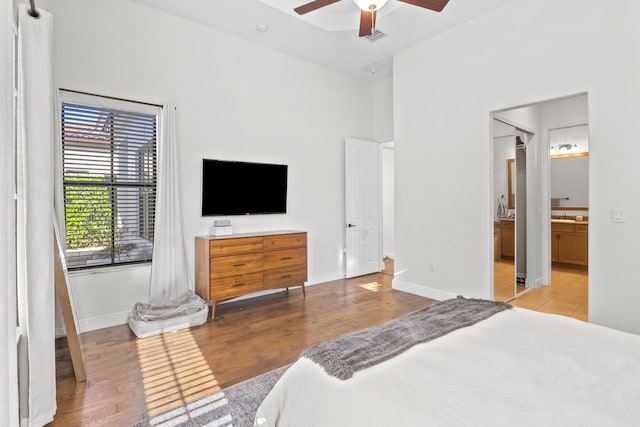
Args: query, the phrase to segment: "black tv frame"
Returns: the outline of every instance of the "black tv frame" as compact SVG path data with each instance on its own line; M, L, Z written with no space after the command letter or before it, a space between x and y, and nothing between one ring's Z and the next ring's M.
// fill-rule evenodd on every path
M201 207L203 216L229 216L275 214L287 214L288 165L281 164L209 159L203 159L202 168Z

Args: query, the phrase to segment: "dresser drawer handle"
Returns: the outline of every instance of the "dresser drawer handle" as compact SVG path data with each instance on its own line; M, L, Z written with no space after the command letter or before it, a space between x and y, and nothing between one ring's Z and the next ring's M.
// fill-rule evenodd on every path
M245 283L236 283L231 286L235 287L238 287L245 286Z
M234 264L231 266L236 267L240 267L246 265L246 263L236 263L238 264Z
M281 260L288 260L292 259L292 257L282 257Z
M281 278L282 279L284 279L292 277L292 275L290 274L286 275L282 275Z

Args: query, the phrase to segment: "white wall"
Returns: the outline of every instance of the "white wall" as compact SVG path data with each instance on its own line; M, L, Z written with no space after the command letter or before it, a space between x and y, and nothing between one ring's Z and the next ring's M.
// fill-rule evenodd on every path
M394 234L395 210L394 165L394 144L392 142L382 144L381 151L382 177L382 245L383 256L394 258Z
M391 141L393 137L393 81L391 77L383 80L373 83L373 132L374 140L384 142Z
M314 283L343 277L344 184L344 136L373 139L373 93L371 84L290 56L124 0L39 0L38 6L51 11L55 22L55 70L58 87L154 103L172 102L176 104L185 242L189 263L194 264L194 236L207 233L214 218L200 217L201 158L271 162L289 165L288 211L287 215L268 215L230 218L235 232L284 229L298 229L309 231L309 282ZM147 301L149 266L70 275L82 331L122 323L135 301Z
M15 122L14 99L14 48L15 36L13 31L15 24L14 2L4 1L0 3L0 208L0 280L2 284L0 288L0 425L15 426L20 424L19 404L18 369L17 319L16 236L16 204L14 200L15 188L15 171L14 130Z
M640 118L640 29L640 3L633 0L619 0L615 7L595 0L518 0L402 52L394 60L394 115L396 170L396 268L401 274L393 285L430 295L464 295L489 298L492 224L490 149L488 112L578 93L588 93L590 134L590 236L589 305L590 321L629 331L640 332L639 287L635 284L638 235L640 231L640 199L629 195L639 193L640 185L640 145L634 143L634 129ZM610 223L611 208L623 209L625 223ZM452 184L443 186L444 179Z

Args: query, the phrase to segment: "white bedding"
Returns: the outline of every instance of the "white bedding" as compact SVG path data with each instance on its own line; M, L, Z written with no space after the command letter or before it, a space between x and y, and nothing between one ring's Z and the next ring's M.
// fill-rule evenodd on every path
M640 426L640 336L613 330L564 317L515 308L497 314L468 328L460 329L430 342L418 345L391 360L355 373L352 379L343 381L327 375L321 367L308 359L301 358L288 369L261 405L256 416L256 425L278 427L337 426Z

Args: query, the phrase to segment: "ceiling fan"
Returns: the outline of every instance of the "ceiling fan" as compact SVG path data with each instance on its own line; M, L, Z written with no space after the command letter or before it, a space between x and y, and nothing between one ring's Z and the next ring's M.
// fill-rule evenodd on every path
M356 5L361 9L361 13L359 35L361 37L371 35L374 31L377 12L388 0L353 0ZM449 0L399 0L399 1L438 12L442 11L447 4ZM315 0L294 9L295 12L302 15L323 7L336 3L342 0Z

